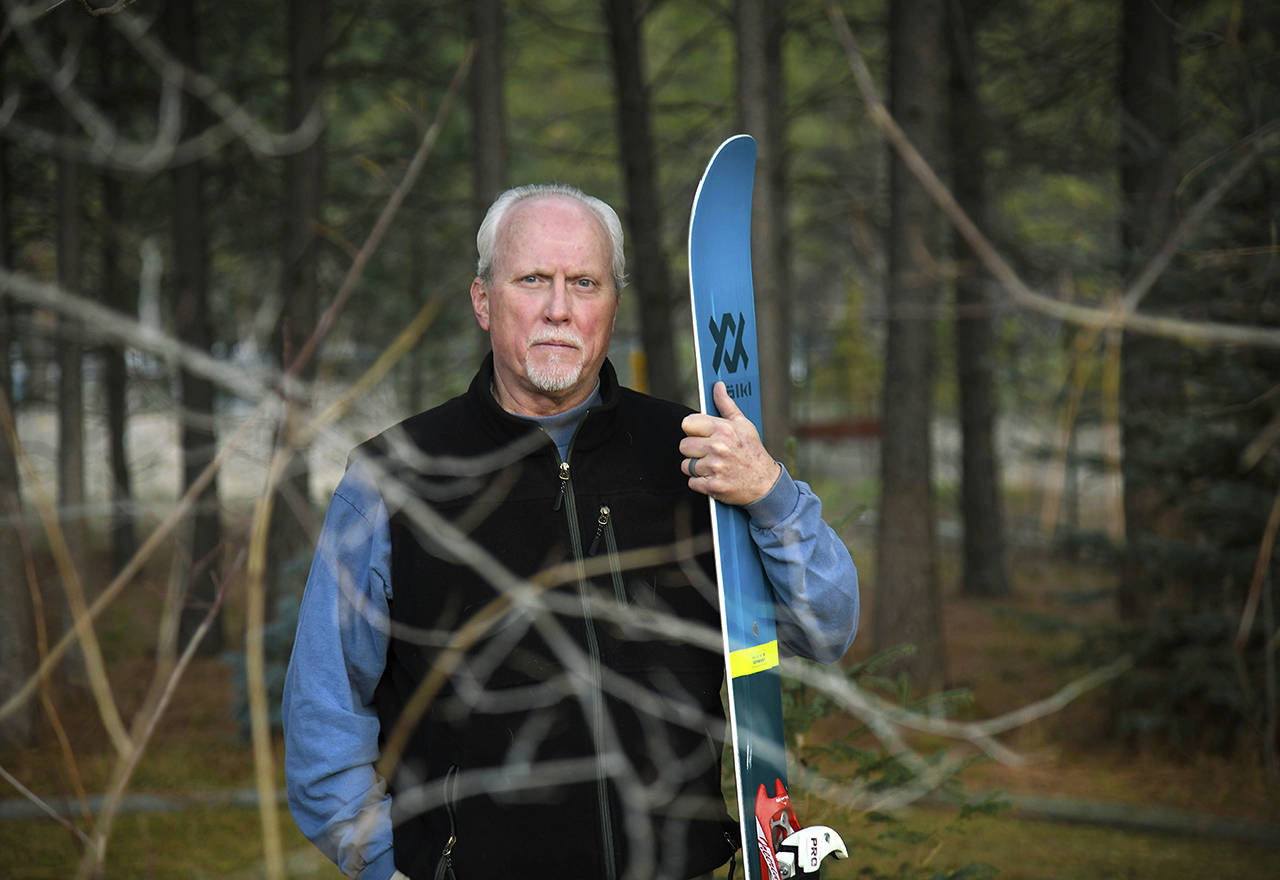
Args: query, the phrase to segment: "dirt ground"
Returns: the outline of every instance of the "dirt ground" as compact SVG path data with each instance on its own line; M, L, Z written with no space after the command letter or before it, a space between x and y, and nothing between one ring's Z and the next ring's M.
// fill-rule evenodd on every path
M1213 754L1161 744L1132 745L1118 740L1108 721L1106 685L1083 695L1058 712L1009 732L1000 739L1024 760L1017 766L990 760L968 768L962 778L970 791L997 790L1010 793L1166 808L1280 825L1280 791L1269 791L1259 751L1244 749L1233 755ZM1114 585L1114 572L1103 567L1068 563L1045 550L1018 550L1011 564L1014 594L1002 600L972 599L959 595L954 574L944 573L944 624L950 684L971 689L975 703L964 717L992 718L1049 697L1088 670L1068 664L1079 640L1070 630L1057 631L1036 624L1041 621L1063 621L1086 624L1114 619L1112 603L1104 592ZM866 596L865 614L874 614L874 596ZM1081 596L1102 591L1101 599L1079 602Z

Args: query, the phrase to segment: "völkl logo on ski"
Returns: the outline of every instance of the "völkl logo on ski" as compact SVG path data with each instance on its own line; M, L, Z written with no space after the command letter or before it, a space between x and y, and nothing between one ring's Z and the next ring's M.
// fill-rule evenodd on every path
M746 320L742 312L738 313L736 324L732 313L724 313L718 326L714 317L708 318L708 326L715 344L715 348L712 361L713 371L719 372L722 362L726 367L729 373L736 373L740 366L744 368L749 365L750 360L745 348ZM727 337L732 334L734 346L732 351L725 357Z

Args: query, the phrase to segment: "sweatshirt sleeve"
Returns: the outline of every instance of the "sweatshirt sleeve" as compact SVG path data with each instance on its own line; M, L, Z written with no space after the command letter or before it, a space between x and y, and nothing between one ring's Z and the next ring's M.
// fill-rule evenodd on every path
M285 682L282 710L286 751L286 785L291 812L300 830L348 876L374 880L386 880L394 871L389 795L374 766L378 758L379 722L372 698L384 668L387 648L390 540L386 509L366 469L357 461L346 472L330 503L302 600L296 637Z
M750 519L750 531L774 591L780 644L792 653L830 664L840 659L852 644L859 620L859 588L856 568L845 544L822 518L821 502L807 483L794 480L784 467L770 493L745 507Z

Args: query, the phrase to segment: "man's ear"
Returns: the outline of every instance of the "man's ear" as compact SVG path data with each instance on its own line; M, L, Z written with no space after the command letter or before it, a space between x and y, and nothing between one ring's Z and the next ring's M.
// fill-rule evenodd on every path
M490 328L489 317L489 304L487 287L483 279L478 277L473 280L470 291L474 315L481 329L487 332Z

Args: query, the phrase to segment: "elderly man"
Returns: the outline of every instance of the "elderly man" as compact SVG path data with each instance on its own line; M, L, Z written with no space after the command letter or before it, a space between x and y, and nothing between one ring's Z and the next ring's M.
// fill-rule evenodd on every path
M717 418L620 387L606 356L625 276L621 225L611 207L571 187L533 186L507 191L492 205L477 235L478 271L470 292L476 319L491 338L492 352L464 395L405 421L358 448L332 498L304 597L283 700L290 807L301 830L349 876L365 878L686 878L703 876L733 857L738 839L721 794L723 660L706 634L718 628L706 496L744 507L775 594L781 642L789 651L831 663L846 652L858 623L857 575L846 548L823 522L818 499L766 452L754 428L717 385Z

